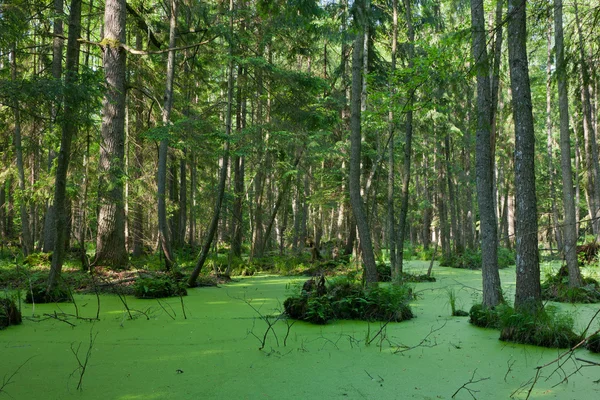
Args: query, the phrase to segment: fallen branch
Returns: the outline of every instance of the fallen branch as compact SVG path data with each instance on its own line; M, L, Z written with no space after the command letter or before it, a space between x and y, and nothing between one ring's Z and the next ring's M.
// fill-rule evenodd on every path
M429 333L417 344L413 346L405 346L401 345L397 347L393 354L403 353L414 349L420 347L433 347L437 346L437 340L432 344L424 344L429 341L429 337L435 333L439 331L445 327L448 321L445 321L442 325L436 328L431 327Z
M464 389L476 400L474 393L478 393L480 391L468 387L468 385L475 384L490 379L490 377L482 378L476 380L474 379L477 369L475 369L469 381L465 383L455 391L451 398L454 398L460 391Z
M3 378L2 386L1 384L0 387L0 392L1 394L3 392L9 394L5 391L5 387L12 383L12 379L17 375L21 368L25 366L31 359L35 357L36 356L32 356L25 360L7 379L6 374Z

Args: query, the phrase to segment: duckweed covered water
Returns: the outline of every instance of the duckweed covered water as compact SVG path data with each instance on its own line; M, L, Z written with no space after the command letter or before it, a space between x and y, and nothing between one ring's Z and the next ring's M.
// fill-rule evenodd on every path
M379 332L382 324L340 320L321 327L296 321L289 330L282 319L274 325L276 336L269 332L264 349L259 350L267 326L250 304L264 315L278 315L294 281L301 282L302 278L263 276L243 278L222 287L192 289L184 300L187 320L183 316L179 297L158 301L127 298L128 307L145 312L130 321L118 296L101 296L100 322L70 321L75 327L52 318L39 322L25 320L23 324L0 332L0 377L5 382L20 367L0 393L0 397L19 399L408 399L450 399L461 386L473 381L455 395L456 399L488 399L525 398L530 385L522 386L535 377L536 367L554 359L563 351L499 342L498 331L472 327L466 318L451 317L448 291L456 293L456 307L466 310L480 298L481 273L476 271L435 268L437 282L413 284L418 297L411 305L417 317L409 321L389 324ZM551 367L545 368L530 397L537 399L600 399L600 367L584 368L561 385L564 375L574 371L574 364L568 361L560 372ZM63 313L75 314L72 304L23 305L23 316ZM560 305L562 309L575 316L578 328L585 327L598 305ZM77 295L80 316L93 317L97 314L95 295ZM514 269L500 271L506 298L514 297ZM80 377L75 351L84 362L91 338L95 337L80 391L76 389ZM600 363L600 357L582 349L577 357ZM413 262L408 269L420 273L428 264ZM591 329L599 329L596 321Z

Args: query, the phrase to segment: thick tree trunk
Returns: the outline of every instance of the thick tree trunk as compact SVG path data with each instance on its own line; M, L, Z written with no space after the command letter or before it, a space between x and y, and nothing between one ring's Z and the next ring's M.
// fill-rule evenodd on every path
M485 307L492 308L502 302L502 298L497 256L498 240L496 214L494 207L493 174L493 165L492 136L491 127L493 120L489 73L489 61L487 55L483 0L471 0L472 32L472 54L474 59L477 76L477 120L476 143L476 173L477 195L480 221L482 264L483 297L482 302Z
M125 87L126 51L119 46L125 42L125 27L126 5L124 0L107 0L105 5L104 24L104 56L103 61L105 76L106 90L103 102L103 113L101 135L99 173L99 210L97 236L97 246L94 264L110 266L116 268L126 267L128 260L125 242L124 177L124 152L125 134L124 130L126 85Z
M169 272L175 262L169 231L166 208L166 195L167 167L169 140L168 135L160 140L159 151L157 182L158 227L159 242L159 246L165 257L165 269ZM162 120L164 126L170 127L170 116L173 103L173 89L176 51L172 49L175 47L175 41L177 17L177 0L171 0L171 7L169 43L169 50L167 63L166 82Z
M508 0L508 42L510 74L512 93L513 115L515 130L515 178L516 200L516 234L517 252L515 309L529 313L535 313L542 307L541 298L540 273L537 234L538 230L537 213L537 205L535 189L535 140L526 43L527 38L526 25L526 0Z
M361 158L361 96L362 82L364 25L367 21L364 0L357 0L356 4L357 18L357 32L354 44L352 68L351 120L350 143L351 147L349 181L349 191L351 204L359 234L365 273L365 281L368 286L375 285L378 279L375 259L372 245L371 234L360 190Z
M564 49L563 18L562 14L563 8L563 0L555 0L554 5L555 44L556 58L556 74L559 99L560 134L561 163L563 194L564 220L564 241L563 252L569 273L569 286L574 287L580 287L582 283L581 275L578 264L576 249L577 236L576 221L576 213L574 200L572 167L571 160L571 146L569 120L568 87Z
M56 218L54 225L56 237L54 243L51 267L48 280L47 293L51 292L55 287L60 276L64 258L67 238L70 234L69 223L71 214L67 208L67 203L70 203L66 196L67 176L71 153L71 141L78 131L77 114L78 103L75 95L77 91L75 86L78 80L78 68L80 44L78 40L81 32L81 16L82 0L72 0L70 6L69 29L67 48L65 84L66 88L66 94L64 98L64 118L62 126L61 146L59 151L56 171L54 199Z

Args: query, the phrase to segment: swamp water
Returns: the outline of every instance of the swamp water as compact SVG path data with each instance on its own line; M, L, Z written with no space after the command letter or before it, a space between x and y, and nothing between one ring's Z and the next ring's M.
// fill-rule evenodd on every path
M252 307L264 315L277 315L295 282L300 283L307 278L261 276L242 278L221 287L192 289L184 300L187 319L183 318L180 299L146 300L127 298L128 307L146 312L131 321L117 295L101 295L100 321L94 323L70 319L74 327L52 318L37 323L26 319L23 324L0 331L0 387L9 380L0 393L0 398L27 399L442 399L492 399L525 398L531 385L520 387L535 377L536 367L551 361L564 351L500 342L498 331L472 327L466 317L450 317L449 291L456 295L456 307L467 311L480 297L481 271L434 268L437 282L412 284L419 298L410 304L417 318L399 323L391 323L381 330L382 324L353 321L335 321L322 327L297 321L289 330L284 319L273 325L277 338L269 331L263 350L259 350L267 326ZM552 366L543 369L530 397L536 399L600 399L600 367L583 368L565 383L557 385L577 367L568 360L560 371ZM599 305L560 305L561 309L573 315L578 329L585 327ZM24 305L23 316L76 312L72 304ZM95 295L76 295L80 316L95 317L97 304ZM507 299L514 298L514 267L500 272ZM82 391L76 390L80 376L75 351L84 364L91 337L93 342L82 383ZM422 274L428 263L410 262L406 271ZM600 357L580 349L576 357L600 363ZM598 321L590 329L598 329Z

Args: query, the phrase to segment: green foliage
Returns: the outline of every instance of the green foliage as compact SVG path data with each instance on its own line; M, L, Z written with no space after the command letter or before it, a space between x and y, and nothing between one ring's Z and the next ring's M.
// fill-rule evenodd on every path
M573 318L567 314L560 314L555 307L548 306L533 314L519 312L507 305L500 305L493 309L484 307L480 304L476 304L470 310L470 322L477 326L500 329L500 340L552 348L569 348L581 340L581 336L573 333Z
M600 334L596 333L589 338L586 343L586 348L590 351L594 353L600 353Z
M134 291L135 297L140 298L148 299L181 296L187 295L185 284L171 275L163 274L156 274L155 276L145 277L141 277L136 280L134 286Z
M391 266L386 264L386 263L381 262L377 264L378 281L381 282L389 282L392 280L391 271Z
M22 318L20 310L18 309L14 299L10 298L0 298L0 331L10 325L16 325L21 324Z
M319 290L302 290L299 295L292 296L285 300L284 304L285 312L289 317L322 325L332 319L360 320L373 321L391 321L398 322L413 318L413 314L408 303L413 297L412 288L406 285L400 286L394 285L389 287L365 289L357 282L344 277L337 277L330 280L326 286L326 294L319 295Z
M500 305L495 308L491 308L485 307L481 304L476 304L471 307L469 314L470 318L469 322L474 325L479 327L488 328L499 328L500 322L498 312L498 307L504 307L504 305Z
M555 274L547 274L545 281L541 284L543 299L553 301L575 303L596 303L600 302L600 284L595 279L587 277L583 277L583 286L579 287L569 287L569 280L568 271L565 267L561 267L559 271Z
M454 316L469 316L469 313L465 312L464 310L458 309L456 307L456 293L453 288L448 288L447 290L448 300L451 310L451 315Z
M461 254L452 254L446 257L442 257L440 261L440 265L446 267L470 269L477 269L481 268L482 262L481 250L479 249L471 250L473 249L467 249ZM500 247L498 250L498 266L500 269L507 268L510 266L515 264L515 258L516 256L514 252L508 249Z
M26 293L25 303L50 303L71 302L72 298L71 293L64 283L58 285L48 293L47 290L47 279L32 282L30 289Z

